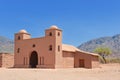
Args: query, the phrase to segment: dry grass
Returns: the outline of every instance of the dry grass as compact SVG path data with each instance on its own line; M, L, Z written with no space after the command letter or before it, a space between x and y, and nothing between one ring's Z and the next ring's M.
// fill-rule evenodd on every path
M120 58L107 58L107 62L110 63L120 63Z
M0 71L0 80L120 80L120 64L105 64L103 65L102 63L101 68L91 69L81 69L83 68L79 69L81 68L71 69L11 69L1 68Z

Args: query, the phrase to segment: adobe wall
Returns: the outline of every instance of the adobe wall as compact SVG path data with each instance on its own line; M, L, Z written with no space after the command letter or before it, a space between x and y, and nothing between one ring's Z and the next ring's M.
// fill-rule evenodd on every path
M64 50L62 54L64 55L62 55L63 59L63 68L74 68L74 53L70 52L66 52Z
M40 68L38 67L50 68L54 68L55 66L54 67L55 63L55 55L53 51L54 51L54 47L52 51L49 51L49 44L50 46L52 39L53 41L53 38L47 37L43 37L41 38L36 38L23 40L17 41L15 47L16 45L15 50L15 67L30 67L29 63L31 54L33 51L36 51L38 55L38 66L36 67ZM44 65L41 65L41 60L39 59L44 58ZM20 52L18 54L17 52L17 48L20 48ZM32 46L35 44L35 47Z
M82 59L84 60L84 67L87 68L92 68L92 64L91 55L80 52L76 52L75 57L75 68L79 68L79 60Z
M0 62L1 65L2 63L1 67L13 67L14 63L14 55L9 53L1 53L1 54L0 58L1 56L2 58Z
M80 52L76 52L75 57L75 66L76 68L79 67L79 60L82 59L84 60L84 67L87 68L98 68L99 66L99 57L95 55L88 54Z
M91 55L92 61L92 68L98 68L100 64L99 61L99 56L95 56Z

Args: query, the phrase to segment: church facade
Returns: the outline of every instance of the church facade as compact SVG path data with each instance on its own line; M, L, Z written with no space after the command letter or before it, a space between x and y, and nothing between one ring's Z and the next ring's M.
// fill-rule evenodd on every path
M15 46L14 53L15 51L14 58L14 67L19 68L80 68L78 67L87 68L92 68L99 67L99 58L97 54L87 52L80 50L75 47L71 45L62 44L62 30L60 29L56 26L51 26L50 28L45 30L45 35L44 37L36 38L31 38L31 36L27 31L23 30L22 30L15 34Z

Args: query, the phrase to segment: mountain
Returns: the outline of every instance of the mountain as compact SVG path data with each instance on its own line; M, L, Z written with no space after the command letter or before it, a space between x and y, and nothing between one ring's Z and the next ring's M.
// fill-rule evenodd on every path
M90 52L94 52L95 48L99 47L103 47L101 46L106 47L107 47L111 49L112 50L112 54L108 57L111 57L120 58L120 34L110 37L104 37L96 39L91 40L82 44L79 46L78 47L79 49Z
M6 53L13 53L14 49L14 42L11 40L5 37L1 36L0 37L0 53L3 53L1 52Z
M94 50L95 48L103 46L106 47L110 48L112 50L112 54L108 57L113 57L117 58L115 57L120 58L120 34L119 34L111 37L104 37L96 39L91 40L80 45L78 48L82 50L90 52L94 52ZM0 53L3 52L9 53L13 53L14 51L14 42L11 40L5 37L1 36L0 37Z

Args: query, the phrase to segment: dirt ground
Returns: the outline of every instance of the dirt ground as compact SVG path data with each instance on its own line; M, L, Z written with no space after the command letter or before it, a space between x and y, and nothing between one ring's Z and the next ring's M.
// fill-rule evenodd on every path
M105 65L101 65L101 68L89 69L78 68L72 69L74 68L70 69L12 69L0 68L0 80L120 80L120 64L107 64Z

